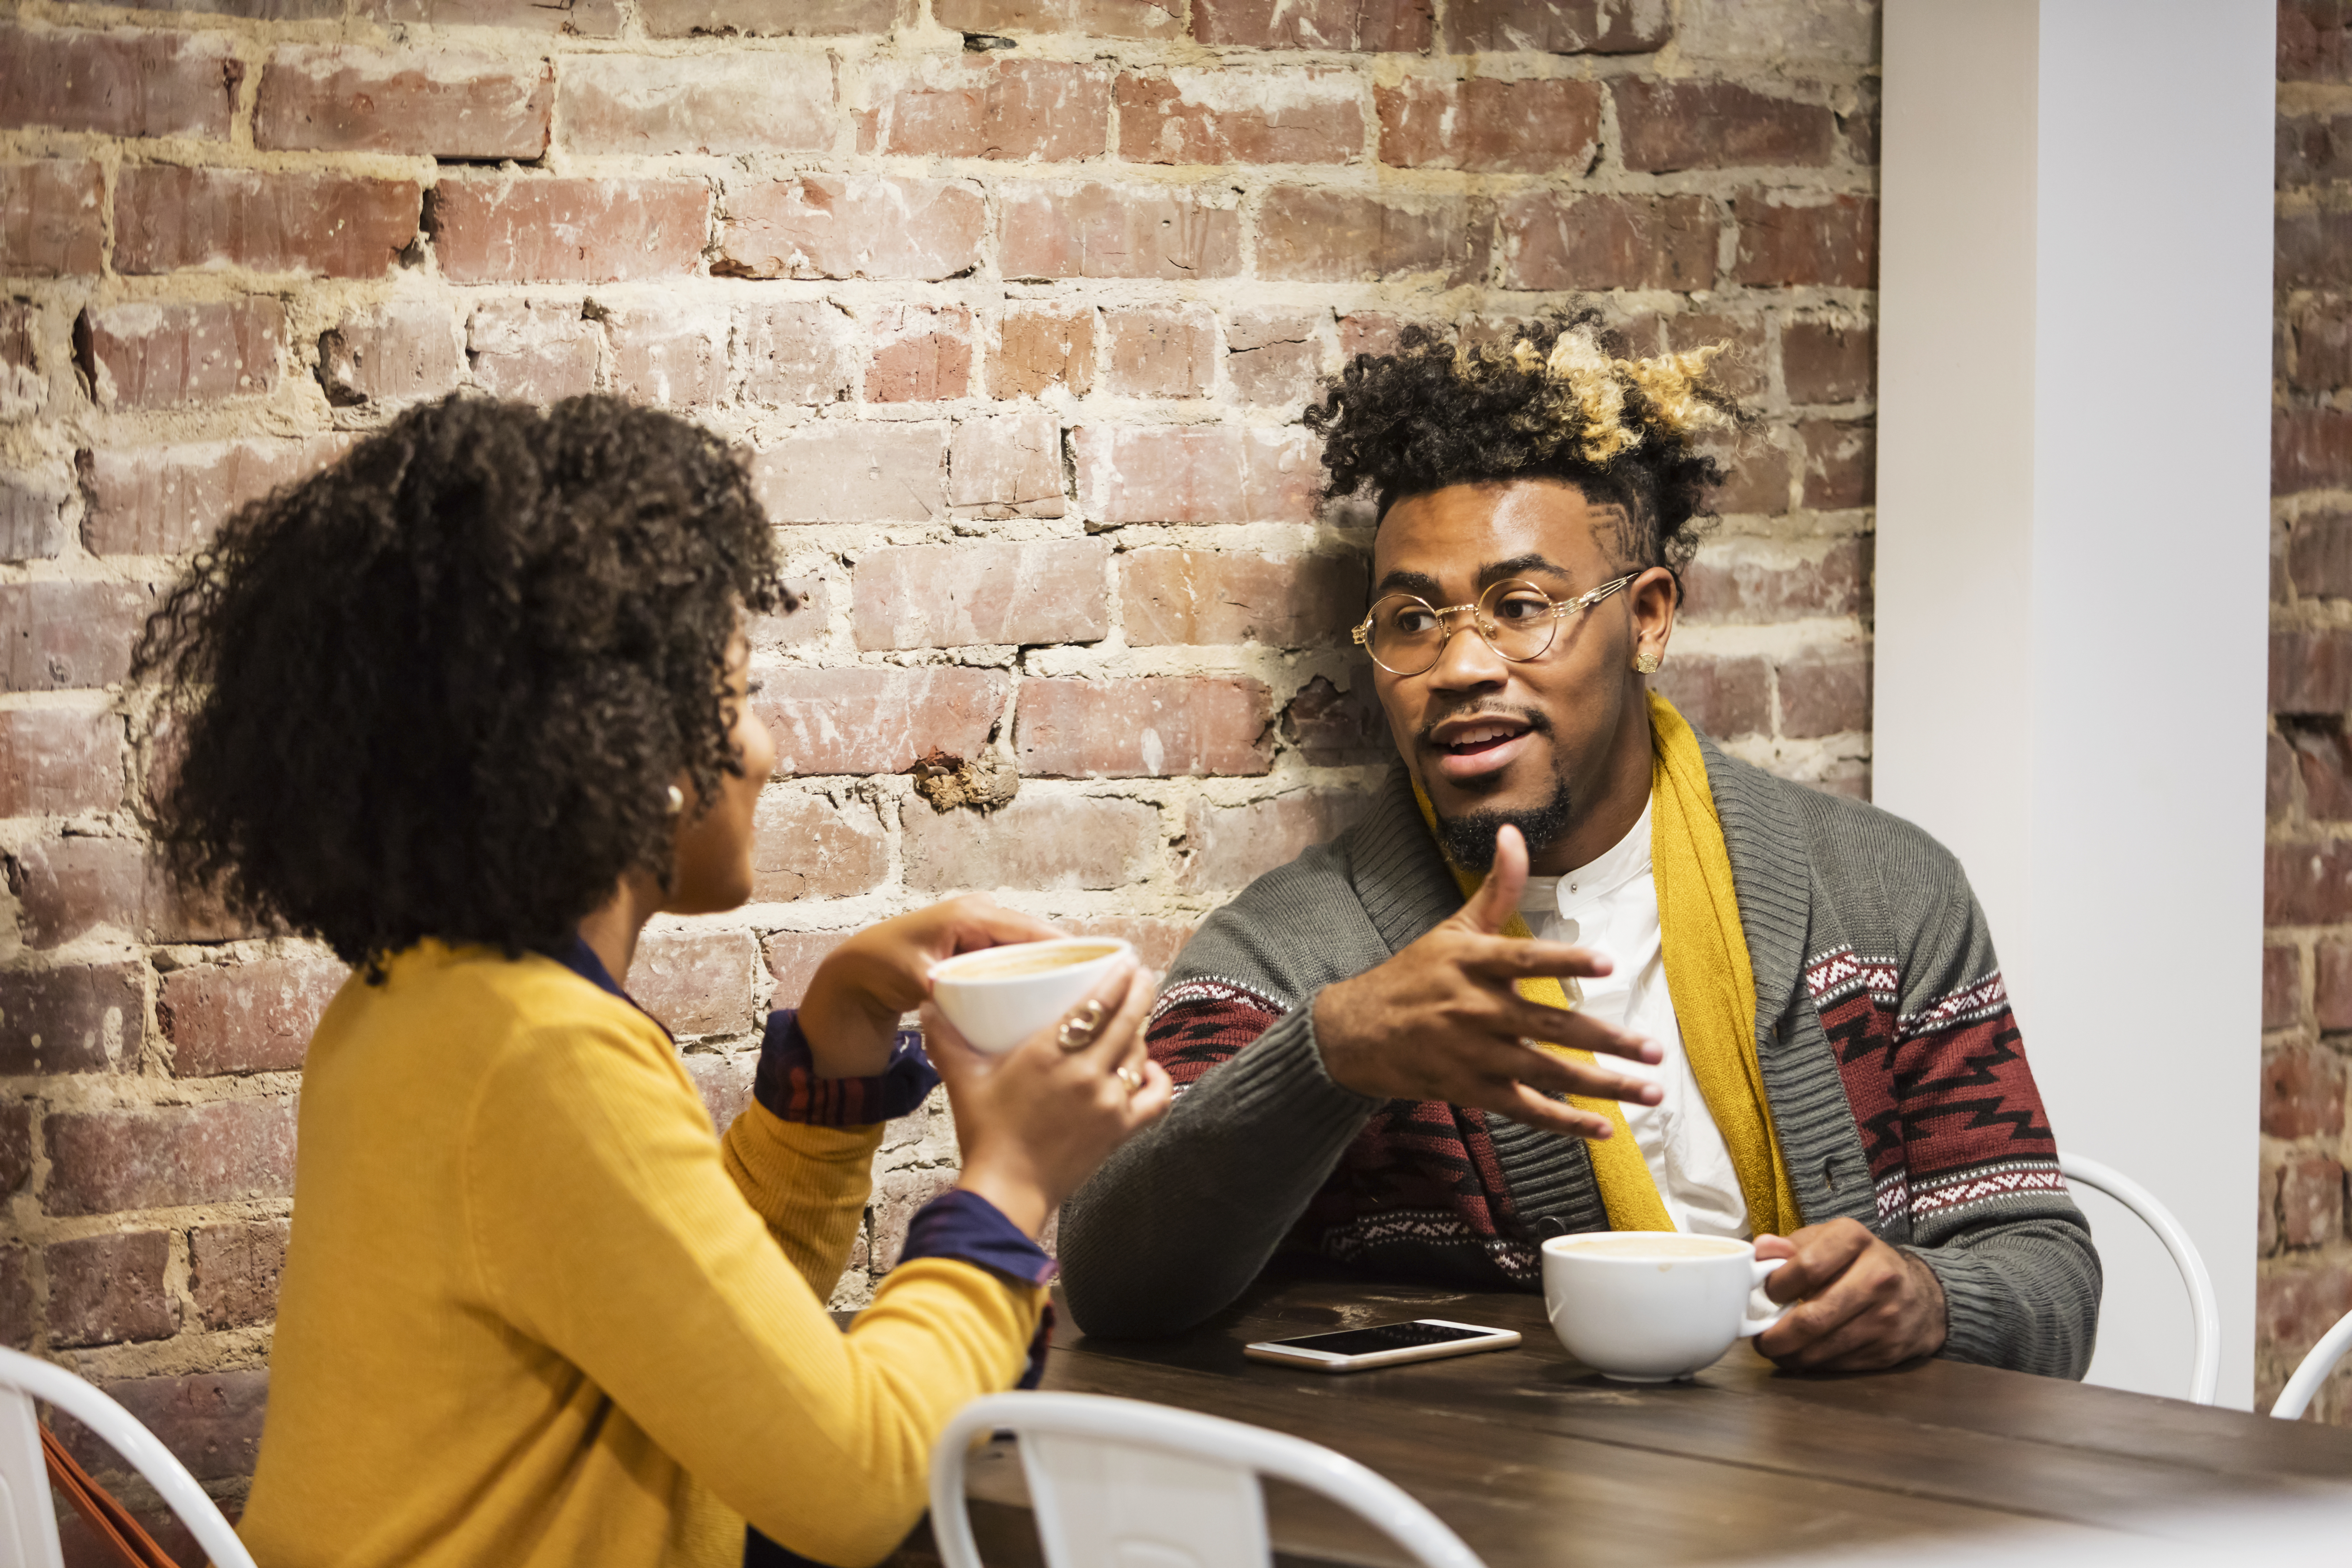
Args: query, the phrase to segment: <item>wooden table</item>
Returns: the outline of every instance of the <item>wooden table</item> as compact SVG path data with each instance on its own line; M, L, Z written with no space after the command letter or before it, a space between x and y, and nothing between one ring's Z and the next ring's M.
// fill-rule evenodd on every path
M2041 1525L2061 1531L2161 1532L2165 1514L2212 1502L2323 1494L2352 1480L2352 1432L1935 1360L1882 1374L1786 1375L1742 1344L1690 1384L1610 1384L1571 1360L1548 1328L1540 1297L1368 1284L1359 1278L1295 1269L1265 1280L1233 1310L1174 1341L1115 1342L1081 1337L1062 1312L1044 1387L1145 1399L1248 1422L1322 1443L1363 1462L1421 1499L1494 1568L1701 1563ZM1519 1330L1523 1348L1336 1377L1250 1362L1240 1352L1245 1342L1431 1315ZM1269 1485L1271 1527L1284 1563L1394 1564L1404 1561L1384 1539L1318 1499ZM970 1484L975 1529L991 1566L1039 1563L1015 1454L1003 1443L973 1458ZM912 1568L938 1561L921 1531L892 1562Z

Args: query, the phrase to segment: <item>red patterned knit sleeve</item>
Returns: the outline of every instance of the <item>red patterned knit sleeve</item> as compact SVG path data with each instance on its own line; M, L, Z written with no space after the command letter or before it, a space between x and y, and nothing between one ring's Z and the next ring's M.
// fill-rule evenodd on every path
M1282 1002L1246 986L1226 980L1194 977L1170 986L1157 1000L1147 1024L1147 1044L1151 1057L1164 1068L1180 1091L1248 1046L1289 1010Z

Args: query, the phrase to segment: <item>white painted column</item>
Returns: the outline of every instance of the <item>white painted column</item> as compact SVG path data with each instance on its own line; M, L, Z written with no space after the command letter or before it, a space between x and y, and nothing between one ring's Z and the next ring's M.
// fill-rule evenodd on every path
M2261 0L1888 0L1885 15L1874 798L1929 828L1962 857L1992 922L2035 1070L2063 1146L2117 1164L2154 1190L2196 1237L2221 1297L2224 1404L2252 1401L2265 688L2274 7ZM2086 1198L2109 1274L2095 1382L2175 1394L2186 1388L2189 1346L2184 1295L2163 1252L2114 1205Z

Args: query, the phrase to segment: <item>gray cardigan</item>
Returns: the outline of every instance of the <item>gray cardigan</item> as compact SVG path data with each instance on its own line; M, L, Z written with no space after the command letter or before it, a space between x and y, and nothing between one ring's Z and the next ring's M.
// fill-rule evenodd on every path
M2102 1277L2086 1223L2057 1176L2054 1144L2023 1061L1982 914L1954 857L1919 829L1873 806L1790 783L1728 757L1701 737L1758 986L1758 1047L1769 1102L1805 1221L1847 1215L1921 1257L1939 1276L1948 1304L1946 1357L2079 1378L2093 1354ZM1087 1332L1116 1336L1179 1332L1232 1302L1271 1258L1381 1103L1338 1085L1323 1071L1310 1005L1319 988L1382 963L1460 907L1461 896L1397 768L1353 828L1257 880L1204 923L1169 972L1170 993L1191 979L1234 982L1284 1009L1256 1039L1185 1089L1168 1115L1118 1151L1063 1212L1058 1249L1069 1309ZM1608 1226L1583 1142L1486 1118L1521 1241Z

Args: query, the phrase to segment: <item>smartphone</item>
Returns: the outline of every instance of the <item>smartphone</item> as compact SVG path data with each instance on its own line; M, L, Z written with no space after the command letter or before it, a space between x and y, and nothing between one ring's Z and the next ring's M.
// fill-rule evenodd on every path
M1519 1346L1522 1337L1517 1331L1438 1320L1418 1320L1249 1344L1244 1347L1245 1357L1328 1373L1341 1373Z

